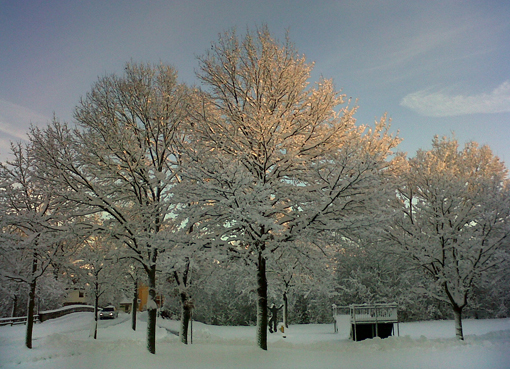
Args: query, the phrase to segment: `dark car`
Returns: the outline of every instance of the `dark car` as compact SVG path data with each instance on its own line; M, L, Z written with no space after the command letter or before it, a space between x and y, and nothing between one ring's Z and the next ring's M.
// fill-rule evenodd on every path
M114 319L118 317L118 312L114 306L109 306L102 308L100 312L99 313L99 318L102 319Z

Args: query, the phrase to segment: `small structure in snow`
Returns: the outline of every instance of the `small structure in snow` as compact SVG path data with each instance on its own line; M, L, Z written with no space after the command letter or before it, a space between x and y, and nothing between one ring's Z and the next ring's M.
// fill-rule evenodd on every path
M63 306L76 305L86 305L87 303L87 298L84 289L74 288L67 291L67 295L63 303Z
M123 294L121 300L120 298L119 306L119 310L129 314L131 313L132 306L133 304L133 300L125 296L125 294Z
M333 305L333 312L335 332L338 332L338 325L348 317L350 328L350 336L354 341L358 341L375 337L386 338L395 334L394 324L397 323L397 335L399 335L399 330L397 304L353 304L348 306L341 306ZM349 313L347 314L347 309Z

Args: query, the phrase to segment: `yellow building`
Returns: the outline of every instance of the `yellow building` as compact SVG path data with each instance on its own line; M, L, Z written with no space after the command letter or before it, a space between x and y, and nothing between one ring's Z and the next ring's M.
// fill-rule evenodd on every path
M147 308L147 304L149 293L149 287L142 284L139 284L138 289L138 311L145 311ZM155 301L158 308L162 307L163 301L163 300L162 296L158 295L156 295L156 299Z

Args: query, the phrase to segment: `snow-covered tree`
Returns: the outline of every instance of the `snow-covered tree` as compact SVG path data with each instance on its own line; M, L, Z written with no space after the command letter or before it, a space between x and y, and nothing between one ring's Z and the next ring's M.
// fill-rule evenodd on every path
M32 337L37 286L38 281L52 264L57 262L57 258L63 255L68 242L64 240L64 225L70 221L69 215L66 211L66 202L56 196L56 188L49 185L41 179L52 174L48 172L42 174L37 172L36 161L30 145L12 144L13 159L4 163L0 164L0 227L2 232L0 236L0 255L2 267L0 271L2 278L26 284L29 290L27 313L27 325L25 344L27 348L32 348Z
M296 240L293 245L287 245L287 247L276 250L274 257L268 260L268 281L271 285L270 291L277 291L279 295L272 298L283 303L283 324L287 329L289 326L289 298L292 294L301 297L309 295L312 290L317 294L321 293L326 296L333 290L333 272L330 252L330 248L324 245L319 246L308 241ZM329 310L329 304L326 305Z
M1 281L0 288L0 301L4 301L0 306L0 317L14 317L21 316L20 313L20 305L24 299L27 294L23 290L23 286L15 281L5 278L0 274ZM6 269L3 264L5 261L3 257L0 257L0 270L5 270Z
M208 324L221 325L250 325L256 321L256 315L253 303L253 294L254 288L251 270L247 270L245 265L233 261L219 260L212 258L204 258L198 263L194 262L193 269L193 282L189 287L189 293L193 296L194 306L193 315L195 319ZM177 298L179 289L177 289L175 294Z
M222 244L225 251L246 258L256 270L257 290L257 345L267 350L267 297L268 286L266 264L276 250L307 236L315 236L321 232L347 232L367 221L367 213L373 211L371 221L376 222L379 203L389 189L384 178L390 162L387 157L400 140L387 134L388 126L383 118L374 129L356 125L353 116L357 108L341 107L345 97L335 90L332 81L323 79L312 86L308 86L312 65L299 55L288 39L282 44L272 38L266 26L240 39L234 31L226 32L200 60L199 78L204 84L204 91L196 90L187 160L184 170L186 180L183 195L190 205L188 219L207 233L212 243Z
M510 296L509 292L510 280L510 269L508 257L500 267L485 274L482 279L475 283L469 305L466 308L466 314L473 318L505 318L510 317Z
M180 126L185 116L185 108L187 95L185 86L178 84L176 70L164 65L156 66L128 63L122 76L112 75L100 78L76 108L74 116L77 126L74 130L57 121L43 130L35 129L31 130L31 139L35 146L42 166L51 170L53 174L49 184L66 188L65 198L75 203L84 214L99 213L104 220L100 226L91 225L96 231L124 243L120 257L129 257L137 261L146 272L149 286L147 345L149 352L155 353L156 313L156 289L156 274L159 254L172 245L176 228L173 216L179 208L172 202L172 187L178 181Z
M176 291L176 298L179 300L181 321L180 324L179 336L182 343L188 344L188 334L190 322L192 316L194 305L191 293L193 283L196 278L195 274L196 270L194 261L191 256L173 258L171 256L165 260L162 260L162 268L164 271L163 275L166 281L171 282ZM170 255L166 254L165 257Z
M134 262L129 262L128 260L124 260L124 263L127 263L126 267L124 271L122 289L123 293L127 296L131 296L131 329L136 332L137 322L138 298L139 286L142 282L144 280L143 275L144 271L140 267L139 263Z
M346 306L352 304L377 303L397 303L399 308L399 318L404 321L430 318L426 313L431 301L422 295L424 294L415 288L422 277L421 271L416 271L416 267L407 263L404 257L393 252L389 252L384 240L371 237L364 239L343 239L337 241L336 252L332 259L335 278L334 304L341 306Z
M62 306L62 302L65 298L67 293L67 285L65 277L59 272L60 268L55 269L61 261L59 256L58 260L54 260L43 275L37 279L36 298L35 306L37 311L51 310L56 309ZM28 300L29 295L28 284L14 280L4 276L0 272L0 317L18 317L27 316ZM13 265L23 266L24 260L13 260L13 258L24 257L22 253L10 253L8 263L5 263L4 257L0 257L0 270L7 270Z
M394 249L425 272L426 277L421 285L429 295L450 305L454 313L456 325L456 336L463 340L462 321L462 311L467 306L475 285L486 272L498 267L505 260L504 249L508 247L510 206L510 191L506 167L491 151L487 146L479 147L475 142L469 142L462 150L455 139L434 137L430 151L419 150L414 158L409 159L404 185L398 190L396 211L400 214L388 233L389 239L394 245Z
M117 258L116 245L98 237L92 236L85 240L75 256L74 268L75 276L79 279L79 283L86 293L89 298L93 298L94 312L94 325L93 338L97 340L97 324L100 300L104 296L111 303L113 296L120 291L121 287L122 277L125 272L122 265Z

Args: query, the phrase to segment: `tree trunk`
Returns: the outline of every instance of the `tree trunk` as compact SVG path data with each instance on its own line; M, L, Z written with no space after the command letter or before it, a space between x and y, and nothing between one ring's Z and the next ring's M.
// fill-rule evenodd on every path
M138 282L136 279L134 282L134 290L132 303L131 320L131 326L133 331L136 331L137 316L138 302Z
M156 352L156 329L157 307L155 302L156 300L156 267L154 263L150 268L148 272L149 292L147 308L148 312L147 339L147 348L150 353L155 354Z
M456 337L460 340L464 340L462 322L462 308L455 305L453 307L454 314L455 324Z
M180 292L181 306L181 314L180 335L181 343L188 344L188 331L193 305L187 293L185 292Z
M11 317L16 317L17 311L18 296L16 295L14 295L12 305L11 313Z
M32 349L32 340L33 332L34 318L35 298L36 286L36 282L35 277L29 285L30 290L29 293L27 315L25 344L27 348Z
M284 292L283 295L283 323L285 328L288 328L288 301L287 292Z
M37 281L35 274L37 271L37 259L35 253L32 262L32 272L31 281L29 285L29 293L27 313L26 331L25 344L27 348L32 349L32 342L34 319L35 298Z
M98 286L99 288L97 281L95 286L96 290L95 290L94 309L94 329L93 338L96 339L97 339L97 335L98 319L98 305L99 301Z
M267 295L267 286L266 265L266 261L260 250L258 255L257 274L257 341L258 347L264 350L267 350L267 330L268 318Z

